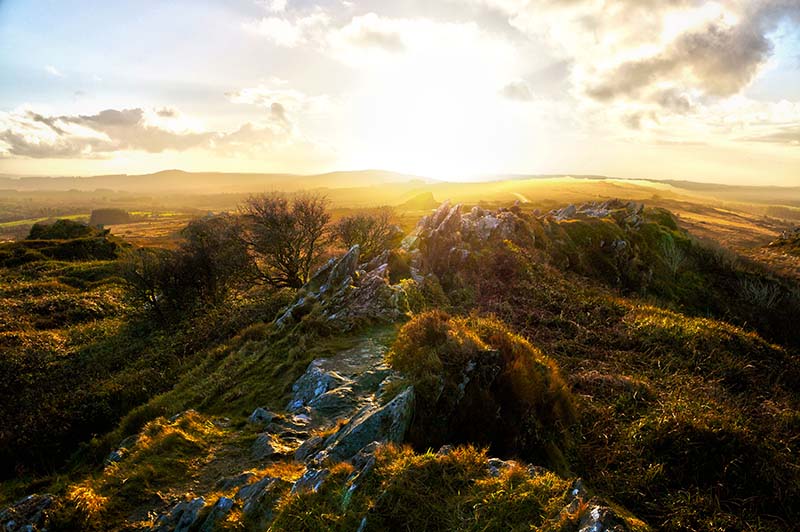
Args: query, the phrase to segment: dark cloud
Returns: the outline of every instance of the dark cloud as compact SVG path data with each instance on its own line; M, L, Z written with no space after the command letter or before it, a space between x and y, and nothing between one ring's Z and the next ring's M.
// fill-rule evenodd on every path
M35 158L103 158L116 151L135 150L157 153L169 150L182 151L199 147L209 147L230 149L247 142L268 143L280 136L287 137L291 129L281 104L272 104L270 119L280 123L279 127L266 126L260 127L248 123L231 133L203 132L175 132L148 122L145 111L140 108L116 110L108 109L93 115L78 115L46 116L30 111L10 115L7 120L7 129L0 131L0 141L6 145L6 155ZM173 118L179 115L177 110L162 110L154 113L162 118Z
M674 89L667 89L669 90L658 91L653 95L652 100L659 105L664 108L680 114L687 114L694 110L695 105L691 98L686 94Z
M623 63L588 86L585 92L592 98L602 102L622 98L645 100L654 85L664 82L673 83L684 88L693 88L709 96L727 97L738 93L751 82L772 54L773 46L768 36L785 17L800 18L800 2L780 0L763 2L751 2L743 11L737 24L729 26L720 21L713 21L699 29L682 34L669 46L658 54L646 58ZM653 100L672 111L689 112L691 102L672 93L664 93Z
M671 46L661 54L641 60L624 63L607 75L605 79L587 89L587 93L596 100L607 101L621 96L638 97L648 87L663 80L681 80L684 84L696 87L708 94L719 96L729 96L737 93L754 78L758 70L771 54L772 46L766 36L747 25L741 25L730 28L722 27L717 24L711 24L702 30L683 35Z

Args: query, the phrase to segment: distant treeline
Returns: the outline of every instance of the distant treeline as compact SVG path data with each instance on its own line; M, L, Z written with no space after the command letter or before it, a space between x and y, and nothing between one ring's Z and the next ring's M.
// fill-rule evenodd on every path
M92 210L89 222L89 226L94 226L118 224L130 223L133 219L129 212L123 209L115 208L104 208Z

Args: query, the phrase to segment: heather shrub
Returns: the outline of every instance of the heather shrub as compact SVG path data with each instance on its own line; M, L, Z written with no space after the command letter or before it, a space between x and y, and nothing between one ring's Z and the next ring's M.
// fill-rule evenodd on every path
M445 443L471 443L489 446L492 452L501 455L517 455L557 468L564 468L563 452L569 445L569 428L576 416L572 398L554 362L521 337L510 331L504 324L493 318L464 318L452 317L441 311L432 311L417 316L401 329L387 360L393 367L407 374L415 385L418 399L410 435L411 442L419 448L436 447Z

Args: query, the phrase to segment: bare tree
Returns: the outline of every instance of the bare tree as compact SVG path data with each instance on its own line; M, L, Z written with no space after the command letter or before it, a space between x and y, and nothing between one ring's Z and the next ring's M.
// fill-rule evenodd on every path
M167 307L173 303L168 297L177 275L177 252L170 250L155 248L138 248L129 251L122 257L119 264L121 277L125 281L128 295L135 303L152 312L159 319L165 319L168 311Z
M184 239L179 248L182 270L187 279L183 282L188 286L192 285L199 299L212 303L218 303L224 300L233 289L244 286L247 281L252 279L254 272L253 261L241 236L242 228L238 217L224 214L213 217L194 220L181 232Z
M358 214L342 218L335 225L333 229L334 236L348 249L357 243L360 247L362 260L368 261L382 252L396 245L403 232L392 222L394 211L388 207L382 207L374 212L366 214Z
M243 215L246 222L245 240L255 255L260 277L272 286L281 287L300 288L308 279L311 271L318 261L323 251L330 215L327 209L327 200L322 196L311 194L300 194L290 199L285 195L273 193L250 197L242 207Z
M128 295L135 303L152 312L156 318L162 321L181 320L188 312L200 306L217 305L225 301L231 292L246 285L247 281L252 279L254 269L252 258L239 235L240 229L238 218L231 216L224 215L211 218L194 220L181 233L184 239L176 250L141 248L128 252L120 262L120 274L126 283Z

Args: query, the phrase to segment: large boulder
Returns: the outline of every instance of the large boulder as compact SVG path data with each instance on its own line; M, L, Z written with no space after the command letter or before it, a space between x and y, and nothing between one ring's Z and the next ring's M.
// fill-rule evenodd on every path
M385 405L378 407L366 407L356 414L349 422L326 441L326 448L323 452L324 458L336 461L342 461L350 459L365 447L373 442L382 442L401 443L408 429L413 414L414 396L413 387L408 387Z

